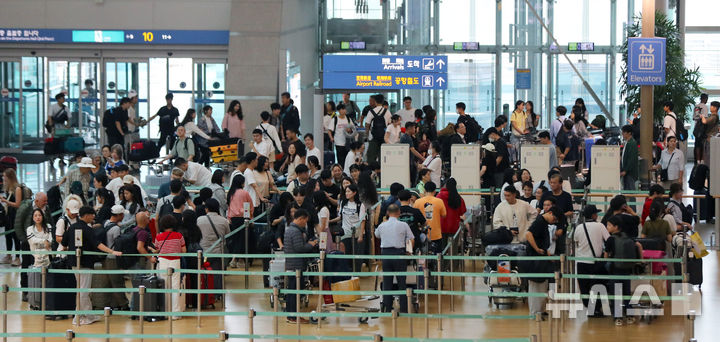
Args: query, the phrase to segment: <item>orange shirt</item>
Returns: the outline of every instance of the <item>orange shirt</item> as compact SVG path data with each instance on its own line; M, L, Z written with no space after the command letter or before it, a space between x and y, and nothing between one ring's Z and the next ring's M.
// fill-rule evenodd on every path
M438 198L430 196L425 196L415 201L414 207L422 212L431 228L430 239L432 241L438 240L442 238L442 228L441 223L442 217L447 215L446 209L442 200Z

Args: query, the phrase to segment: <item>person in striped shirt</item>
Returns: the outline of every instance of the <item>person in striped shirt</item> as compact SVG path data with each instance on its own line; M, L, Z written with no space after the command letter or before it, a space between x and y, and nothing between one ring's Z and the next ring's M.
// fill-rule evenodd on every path
M185 241L181 233L174 231L178 226L178 222L176 218L170 215L166 215L160 219L159 226L162 233L157 235L153 244L158 247L157 251L160 256L153 258L153 262L158 262L158 270L164 270L171 268L178 270L181 268L180 257L176 256L164 256L161 254L178 253L184 253L187 251ZM181 281L181 273L176 271L171 275L171 279L168 278L166 273L160 273L166 283L171 280L172 289L180 289ZM172 293L172 312L181 312L180 293ZM172 319L177 321L182 316L173 316Z

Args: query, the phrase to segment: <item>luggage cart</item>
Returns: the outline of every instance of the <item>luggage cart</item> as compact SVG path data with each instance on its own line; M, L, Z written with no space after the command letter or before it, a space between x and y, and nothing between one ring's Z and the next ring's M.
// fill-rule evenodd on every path
M516 276L508 277L491 276L484 278L484 282L489 286L489 291L493 293L518 293L524 290L522 279ZM488 256L498 256L502 257L519 256L526 256L526 246L523 244L504 244L502 245L490 245L486 246L486 251ZM503 273L517 275L519 269L517 261L505 260L488 260L485 265L484 272L493 274ZM513 306L518 301L518 297L512 296L502 296L492 297L489 297L489 305L495 304L496 308L500 309L500 305L504 305Z
M272 272L285 272L285 259L283 251L275 251L272 253L277 255L277 257L271 260L269 270ZM270 287L285 288L287 276L271 276L269 279ZM269 299L271 308L274 308L275 303L279 303L281 309L284 309L285 301L282 294L277 300L271 292ZM319 267L317 258L309 263L306 268L306 272L318 272ZM314 288L310 277L304 277L304 282L301 286L303 290L311 290ZM302 306L306 308L309 306L309 296L303 294L300 298L301 307Z
M320 306L320 312L356 312L377 313L381 311L379 304L381 303L375 301L380 299L381 296L377 295L370 296L356 296L359 297L351 301L343 301L339 303L334 301L335 296L322 296L325 298L325 302ZM358 317L358 323L367 323L371 318L374 319L378 317L366 317ZM377 276L375 276L374 283L374 288L376 292L379 288L379 280ZM355 281L359 282L358 278L350 278L352 279L334 283L337 284ZM354 305L349 303L359 304L364 303L368 303L371 305L375 305L377 307L370 307L366 305ZM311 318L312 323L319 321L315 318ZM374 271L378 273L379 266L376 266ZM343 288L337 290L347 290ZM325 321L326 317L321 318ZM329 298L332 298L329 303Z

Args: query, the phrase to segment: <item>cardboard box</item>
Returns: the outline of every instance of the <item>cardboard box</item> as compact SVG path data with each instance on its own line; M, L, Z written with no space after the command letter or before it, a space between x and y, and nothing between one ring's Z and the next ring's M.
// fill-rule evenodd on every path
M351 278L353 279L338 282L331 284L331 291L359 291L360 287L359 278ZM350 302L355 301L362 297L358 295L333 294L333 302L338 303Z

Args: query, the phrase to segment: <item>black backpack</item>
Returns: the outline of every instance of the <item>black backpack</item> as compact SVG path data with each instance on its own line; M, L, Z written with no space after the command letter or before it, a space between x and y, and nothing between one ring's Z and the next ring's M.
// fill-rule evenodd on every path
M685 222L689 223L693 223L694 210L692 206L693 205L687 204L689 205L684 205L674 200L670 200L668 204L668 205L672 204L678 207L680 210L682 214L682 221Z
M383 108L379 113L375 113L374 110L370 110L370 114L372 115L371 128L371 133L373 137L373 141L382 143L384 142L384 138L387 126L385 119L385 115L388 109Z
M114 108L110 108L105 111L102 118L102 126L107 129L114 127L114 123L115 121L113 113Z
M199 144L195 138L193 137L187 137L186 135L186 139L184 141L184 146L185 150L188 150L188 141L191 140L193 141L194 150L192 151L192 155L194 156L193 160L197 162L202 159L201 158L201 152L199 148ZM178 139L176 136L174 146L175 144L176 146L179 141L179 137Z
M158 221L163 217L172 213L174 209L172 202L172 200L166 200L160 207L157 213L157 219Z
M708 177L709 169L707 165L703 164L696 164L691 171L688 183L689 187L694 190L700 191L705 189L705 182Z
M111 221L106 222L108 223L103 224L103 226L99 228L94 229L94 236L96 241L102 243L107 246L108 245L107 238L107 232L112 228L119 225L116 225L118 224Z
M615 248L613 258L620 259L635 259L639 258L634 240L624 233L618 235L614 235L614 246ZM631 273L635 267L636 262L620 262L614 261L612 264L613 270L622 273L627 274Z
M63 105L62 109L58 112L54 114L52 118L54 123L64 123L69 120L68 119L67 107Z
M512 242L513 238L512 232L508 228L503 226L486 233L482 236L481 240L485 246L493 245L508 244Z
M466 133L465 138L467 143L473 143L478 141L478 138L481 133L482 129L478 122L474 118L468 114L469 115L465 115L466 120L462 121L458 120L458 123L463 122L466 127Z
M667 114L666 115L666 116L670 116L671 118L675 119L675 135L678 141L686 141L688 137L688 132L684 125L684 120L680 117L673 113L675 115Z
M127 256L124 254L138 254L137 245L137 232L134 227L127 227L121 231L121 234L115 239L114 244L111 248L116 251L120 251L125 255L116 257L116 261L119 268L124 269L128 269L134 266L137 262L139 257L135 256Z

